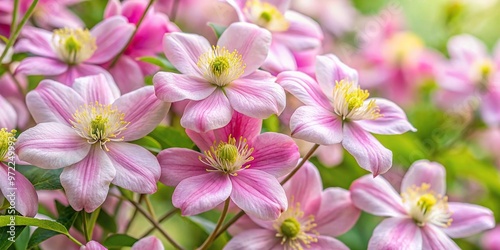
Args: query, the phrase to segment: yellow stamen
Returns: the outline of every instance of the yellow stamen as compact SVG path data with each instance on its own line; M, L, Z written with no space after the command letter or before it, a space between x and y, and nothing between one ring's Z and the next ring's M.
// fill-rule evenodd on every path
M0 128L0 161L4 161L8 156L9 158L9 147L17 140L14 135L18 132L15 130L11 130L9 133L6 128L2 128L1 130Z
M53 45L57 55L62 60L70 64L77 64L82 62L90 58L93 54L97 48L96 44L96 40L87 29L75 28L77 29L67 28L60 29L54 30L52 40Z
M288 30L290 24L285 18L281 12L274 6L266 2L262 2L259 0L251 0L247 2L247 3L243 11L247 18L252 22L258 25L271 31L275 31L279 32Z
M212 49L202 54L198 60L197 65L201 71L205 79L209 82L213 84L218 86L223 87L227 85L233 81L239 78L244 72L246 66L243 61L241 56L235 49L233 52L229 52L225 47L213 46Z
M277 232L275 237L282 238L281 243L287 249L302 250L305 248L309 248L311 244L318 241L318 233L314 229L317 225L315 222L314 216L310 215L307 220L303 221L304 213L300 207L300 203L294 203L292 198L290 202L292 204L273 224L273 226Z
M204 152L205 157L199 157L199 160L206 165L211 167L211 169L207 169L207 171L221 171L227 174L231 175L236 176L238 171L251 167L247 163L255 159L251 155L254 149L249 147L246 138L240 137L238 141L230 135L227 142L222 141L210 147L210 149Z
M333 103L336 114L342 117L342 119L360 120L367 119L376 119L381 116L380 111L374 100L370 100L369 102L365 102L369 96L369 92L366 90L362 90L358 85L357 87L354 83L343 80L336 83L333 93Z

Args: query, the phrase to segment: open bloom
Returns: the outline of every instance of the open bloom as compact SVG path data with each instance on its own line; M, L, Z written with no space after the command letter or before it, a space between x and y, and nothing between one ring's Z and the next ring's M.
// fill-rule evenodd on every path
M336 250L341 249L348 249L344 244L333 237L341 235L349 230L356 223L361 211L352 204L349 191L339 188L328 188L323 190L320 173L312 163L306 163L284 186L289 204L288 210L282 214L276 221L263 221L250 216L243 217L229 230L234 236L224 249L237 249L241 250L248 249L330 249Z
M274 82L275 78L266 72L258 70L266 58L271 38L269 32L254 25L246 23L234 23L227 28L218 41L217 45L211 47L207 40L201 36L174 32L165 36L164 41L164 51L167 57L182 74L160 72L155 75L153 80L157 97L168 102L176 102L184 100L190 100L185 109L180 123L184 127L199 132L204 132L222 127L228 124L231 119L234 110L248 116L261 119L265 119L271 115L281 113L285 105L285 94L283 89Z
M497 44L493 57L489 56L485 45L481 41L474 37L469 35L459 35L450 39L448 43L448 49L450 56L450 61L443 64L438 73L438 77L437 81L441 88L436 97L437 103L445 107L459 107L474 98L479 98L481 102L480 106L481 115L484 122L490 126L496 126L500 125L500 70L500 43Z
M368 91L360 89L357 82L358 77L357 72L341 62L333 55L317 56L316 69L316 80L301 72L284 72L278 75L278 83L306 105L298 108L292 116L290 122L293 137L323 145L341 143L346 150L354 156L361 167L372 172L374 176L386 172L392 165L392 152L381 145L370 133L385 134L400 134L415 129L408 121L403 110L391 101L379 98L368 99L369 95Z
M297 63L294 53L313 49L320 47L323 34L320 27L313 19L294 11L288 10L290 4L290 0L280 0L276 1L262 0L226 0L236 11L240 21L242 21L256 24L268 30L272 33L272 42L268 56L262 68L274 74L287 70L297 70Z
M142 147L127 142L139 139L151 132L165 116L169 105L158 100L155 96L152 86L142 88L121 96L115 84L109 81L102 75L77 78L72 88L51 80L43 80L36 89L27 95L27 104L30 111L38 125L25 131L20 135L16 150L20 159L42 168L49 169L64 168L60 178L71 206L76 210L93 211L103 203L107 195L110 183L140 193L154 193L157 188L156 183L160 176L160 167L154 155Z
M117 16L103 21L90 30L79 28L65 28L57 29L52 32L32 27L23 28L22 38L18 42L16 46L16 51L21 52L29 52L37 56L25 58L18 67L16 73L22 73L28 75L37 75L52 76L59 81L67 85L71 85L74 81L78 77L98 74L108 72L101 67L96 65L102 64L110 60L120 52L126 44L134 29L133 25L128 23L125 18Z
M259 119L251 118L235 112L231 121L228 125L222 128L204 133L187 130L188 135L193 140L203 153L188 149L178 148L170 148L159 153L158 157L162 170L160 181L169 186L176 186L172 199L174 206L181 209L183 215L194 215L210 210L230 198L236 205L247 213L262 219L270 220L278 218L281 213L287 209L287 202L284 190L276 178L287 174L295 165L299 157L297 146L291 138L282 134L274 133L264 133L259 135L262 123Z
M132 245L131 250L164 250L164 247L160 240L154 236L148 236L137 241L137 242ZM108 250L98 242L94 241L89 241L86 245L81 247L80 250Z
M383 177L364 176L354 182L351 186L351 197L355 205L361 209L374 215L391 217L381 222L374 231L369 243L368 249L461 249L448 237L457 238L467 237L493 227L495 224L492 212L488 209L477 205L454 202L448 202L445 192L446 187L445 178L445 170L443 166L437 163L422 160L414 163L404 177L401 186L401 195L399 195Z

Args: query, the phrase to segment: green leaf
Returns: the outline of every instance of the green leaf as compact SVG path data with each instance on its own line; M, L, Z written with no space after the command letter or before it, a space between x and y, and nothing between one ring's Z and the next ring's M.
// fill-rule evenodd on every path
M113 248L130 247L138 241L139 240L128 235L122 234L116 234L109 236L103 243L104 246L108 248Z
M145 56L147 57L143 57L137 58L137 60L145 62L159 66L162 71L173 72L177 73L179 72L168 60L168 59L161 57L153 57Z
M264 132L279 132L280 130L280 123L279 118L275 115L273 115L268 118L264 120L263 121L263 126L262 128Z
M216 35L218 39L219 38L222 34L227 28L228 27L224 26L213 23L209 22L211 23L208 23L208 24L212 29Z
M28 241L30 237L30 232L29 228L24 228L24 230L22 231L14 244L16 250L26 250L28 245Z
M184 217L196 225L200 228L206 233L208 234L208 235L212 233L212 232L215 228L216 224L213 222L209 220L199 216L187 216L189 217Z
M11 221L11 217L14 217L16 225L19 226L35 226L40 228L44 228L52 231L61 233L67 235L68 231L63 225L58 222L50 220L45 220L34 218L19 216L0 216L0 226L3 225L4 227L8 225Z
M152 137L150 136L146 136L138 140L132 141L132 143L139 145L145 148L150 151L155 153L159 153L162 149L162 145L156 140Z
M101 210L97 219L97 223L105 230L110 232L115 233L117 232L117 225L113 217L108 214L105 210Z
M172 127L158 126L154 131L148 134L162 145L162 149L175 147L186 148L193 148L194 144L192 141L183 130L176 129Z
M10 230L10 226L4 226L9 224L5 224L2 222L0 222L0 225L5 225L2 227L0 227L0 250L4 250L9 249L9 248L17 239L22 233L22 231L27 227L23 226L15 226L15 230L12 231L14 235L11 235ZM10 216L5 216L8 217Z
M32 183L36 190L53 190L62 189L60 182L60 175L63 169L57 169L51 170L43 169L33 166L18 166L17 169L20 172Z

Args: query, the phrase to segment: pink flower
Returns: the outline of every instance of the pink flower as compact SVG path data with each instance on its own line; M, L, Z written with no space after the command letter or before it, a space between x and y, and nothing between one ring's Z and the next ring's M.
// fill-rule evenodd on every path
M165 36L164 41L164 51L167 57L182 74L160 72L155 75L153 80L157 97L168 102L176 102L184 100L190 100L185 109L181 121L183 127L199 132L204 132L222 127L228 124L231 119L234 110L251 117L264 119L273 114L281 113L285 105L285 94L283 89L273 81L276 79L266 72L258 70L266 58L271 38L269 32L254 25L245 23L234 23L226 29L216 45L211 47L207 40L201 36L174 32Z
M160 181L169 186L176 186L172 199L174 206L181 209L183 215L195 215L212 209L229 198L240 208L249 214L267 220L278 218L281 213L287 209L287 203L284 191L276 178L287 174L296 164L299 157L298 149L292 139L282 134L274 133L265 133L258 135L261 129L262 121L258 119L247 117L239 113L235 112L231 121L228 125L222 128L204 133L198 133L192 130L185 130L203 153L181 148L170 148L159 153L158 159L162 168L162 174Z
M495 223L492 212L488 209L477 205L454 202L448 202L445 192L446 187L445 180L445 170L443 166L437 163L422 160L414 163L403 178L400 196L383 177L364 176L354 182L351 186L351 197L355 205L366 212L379 216L386 216L391 217L381 222L375 229L369 243L368 249L451 249L460 249L449 237L456 238L466 237L494 227Z
M135 243L134 244L131 248L131 250L164 250L164 247L160 240L154 236L150 236L143 238ZM86 245L81 247L80 250L107 250L107 248L106 248L98 242L94 241L89 241Z
M71 85L77 77L93 75L101 73L108 74L106 70L97 65L102 64L109 61L121 51L126 44L134 29L133 25L128 23L125 18L116 16L103 21L98 24L91 30L76 28L66 28L58 29L51 33L47 31L31 27L27 27L23 29L22 39L19 40L16 46L16 51L21 52L29 52L36 55L35 57L29 57L24 59L17 69L17 73L22 73L28 75L36 75L53 76L59 81L67 85Z
M297 63L293 53L313 49L320 47L323 36L321 29L317 23L312 19L297 12L289 10L290 0L228 0L224 0L235 9L240 21L250 22L258 25L268 30L272 33L272 42L269 53L262 68L274 74L277 74L283 71L297 69Z
M482 246L483 246L485 250L500 250L500 227L497 227L485 233L482 239Z
M389 100L378 98L367 99L370 94L365 90L361 90L357 82L358 77L357 72L341 62L333 55L317 56L316 69L316 80L301 72L284 72L278 75L278 82L288 91L306 105L298 108L292 116L290 122L293 137L323 145L341 143L346 150L354 156L361 167L371 172L376 176L387 171L392 166L392 152L384 147L369 133L386 134L400 134L410 130L415 131L414 127L409 123L403 110Z
M159 67L143 62L137 60L138 58L148 56L153 56L162 51L162 40L165 33L169 33L175 31L179 31L179 29L174 23L170 22L167 16L157 12L151 8L146 15L134 37L129 45L113 67L108 68L113 77L119 85L118 86L122 92L126 93L144 86L144 76L151 74L159 70ZM104 14L105 18L108 18L119 15L126 17L128 22L137 25L140 18L147 7L148 1L140 0L129 0L122 3L117 0L109 1ZM127 75L122 73L127 71Z
M290 207L275 221L263 221L250 216L243 217L229 230L234 236L224 249L324 249L348 249L344 244L333 237L341 235L348 231L356 223L361 211L352 204L349 191L339 188L328 188L323 190L320 174L314 165L307 163L284 185Z
M498 70L500 66L500 43L497 44L493 57L489 56L485 44L478 39L469 35L459 35L450 39L448 43L448 49L450 56L450 61L444 64L440 69L437 80L442 90L437 93L436 99L441 106L448 107L453 107L466 103L477 96L481 101L480 111L484 122L490 126L496 126L500 125L500 74Z
M154 155L142 147L127 142L139 139L151 132L165 116L169 105L161 102L155 96L152 86L142 88L121 96L116 86L102 75L77 78L72 88L51 80L43 80L36 89L27 95L27 104L30 111L38 125L25 131L20 135L16 150L20 159L44 169L53 169L64 168L61 177L61 183L65 190L70 204L76 210L93 211L103 203L106 197L111 183L139 193L154 193L157 188L156 183L160 176L160 167Z

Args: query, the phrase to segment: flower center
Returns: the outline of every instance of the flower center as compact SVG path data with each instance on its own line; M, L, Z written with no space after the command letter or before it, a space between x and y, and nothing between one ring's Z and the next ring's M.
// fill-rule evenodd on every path
M300 208L300 203L295 203L295 206L290 206L273 224L273 226L277 232L275 237L282 238L281 243L282 245L286 245L284 249L292 249L301 250L305 248L309 248L311 243L317 242L318 240L317 236L320 235L313 229L317 226L314 222L314 216L310 215L305 221L304 218L304 212ZM293 198L291 201L293 205Z
M205 79L209 82L218 86L223 87L227 85L233 81L239 78L244 72L246 66L243 62L242 57L237 50L232 51L234 52L229 52L225 47L213 46L212 49L202 54L198 60L197 65L201 71Z
M222 141L217 144L210 147L210 149L204 152L205 157L200 156L199 160L206 165L211 167L213 169L207 169L207 171L220 171L231 175L236 176L238 171L245 169L250 167L250 164L244 165L254 159L251 155L254 149L248 147L247 140L242 137L237 140L230 135L229 135L227 143Z
M2 128L0 131L0 161L4 161L8 156L9 158L8 152L9 154L9 146L10 148L9 141L11 144L16 141L15 135L17 131L15 130L11 130L9 133L6 128Z
M290 24L285 18L281 12L274 6L266 2L262 2L259 0L252 0L248 1L243 11L248 20L258 25L271 31L284 31L288 30Z
M77 64L82 62L90 58L93 54L97 48L96 44L96 40L87 29L75 28L62 28L54 31L52 39L52 43L56 53L60 59L64 61L69 64Z
M348 119L355 120L376 119L381 116L379 107L375 104L375 100L370 100L369 102L365 102L369 95L369 91L361 89L352 82L342 80L339 82L337 82L333 91L333 105L335 113L340 116L345 120Z
M425 226L426 223L431 223L437 226L444 227L450 226L452 221L451 216L451 212L448 207L447 197L436 194L430 189L430 185L424 182L420 187L414 186L410 188L402 194L403 202L410 216L414 219L418 226Z
M123 120L125 115L110 105L102 105L96 101L94 104L85 104L78 109L73 116L73 120L70 121L74 129L81 137L86 139L89 144L99 143L101 148L103 148L107 151L109 151L105 144L109 141L123 141L125 137L119 137L122 131L126 129L129 124L130 123Z
M409 32L401 32L392 36L385 44L383 48L383 53L386 59L394 65L408 64L414 62L419 53L424 49L424 43L421 38L413 33Z
M489 82L489 78L495 73L495 66L493 62L489 59L481 59L483 60L478 60L474 62L471 71L472 79L482 87L486 88Z

